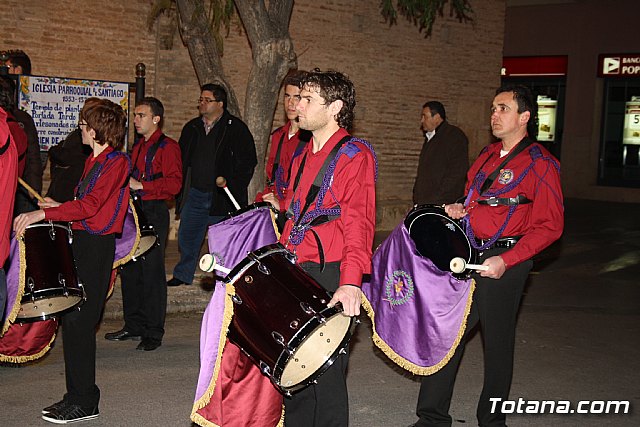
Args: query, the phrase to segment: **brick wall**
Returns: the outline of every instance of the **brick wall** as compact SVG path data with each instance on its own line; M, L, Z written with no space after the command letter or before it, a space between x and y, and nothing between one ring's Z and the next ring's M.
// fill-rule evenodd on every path
M411 204L411 194L422 137L419 130L420 108L425 101L433 99L443 101L450 122L462 128L470 139L472 160L489 140L488 108L499 79L502 55L505 8L505 0L473 1L475 20L473 24L462 24L447 15L438 19L431 38L425 39L412 24L402 19L393 28L385 23L379 12L379 0L296 0L289 29L299 58L299 68L333 68L347 73L355 83L357 95L355 134L370 141L375 147L379 161L378 202L378 229L390 229L398 223ZM151 31L147 30L146 19L152 2L148 0L112 0L108 2L92 0L61 0L46 2L35 0L3 0L0 4L0 49L21 48L29 53L33 64L33 74L134 82L136 64L143 61L147 68L146 93L162 100L166 107L165 133L177 139L183 124L197 113L198 83L187 51L176 33L172 50L167 49L162 39L169 31L169 19L165 16L156 23ZM225 41L224 69L242 106L251 59L250 48L239 23L235 23ZM274 120L274 126L281 125L284 119L279 105Z

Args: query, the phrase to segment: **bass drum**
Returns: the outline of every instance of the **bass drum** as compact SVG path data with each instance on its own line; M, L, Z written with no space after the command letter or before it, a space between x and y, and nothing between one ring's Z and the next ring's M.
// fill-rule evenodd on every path
M288 394L300 390L309 385L332 365L342 350L346 348L354 330L356 322L355 318L343 315L341 305L326 307L331 297L320 285L294 262L295 256L279 244L273 244L252 252L229 273L225 282L234 285L234 313L229 332L229 339L241 348L282 393Z
M440 271L451 271L450 263L453 258L462 258L468 264L476 264L478 260L478 252L472 248L460 222L449 217L441 206L433 205L418 205L408 213L404 221L406 227L419 255L429 259ZM469 271L460 274L452 273L455 277L468 277Z
M75 308L85 299L84 289L78 278L71 245L73 239L71 229L64 225L52 223L37 223L27 227L24 234L25 256L25 263L24 292L21 302L21 307L15 321L36 320L45 320Z

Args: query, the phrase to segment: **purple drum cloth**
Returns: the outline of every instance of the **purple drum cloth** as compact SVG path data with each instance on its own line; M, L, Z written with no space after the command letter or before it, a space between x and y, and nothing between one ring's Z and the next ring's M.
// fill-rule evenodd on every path
M129 204L126 215L121 236L116 237L114 264L118 261L129 256L133 249L138 232L132 211L131 204Z
M379 247L373 257L373 268L370 283L364 283L362 289L368 302L364 304L374 324L374 342L395 362L402 367L414 373L425 375L434 373L449 360L465 329L467 316L470 308L473 289L472 280L458 280L449 272L440 271L429 259L419 256L414 243L402 222Z
M6 273L7 293L7 299L3 317L7 325L14 320L9 317L15 305L20 288L20 282L19 278L20 274L20 253L18 240L12 235L10 246L10 250L8 263L9 265Z
M218 264L232 268L246 257L247 253L277 242L274 226L268 209L253 210L210 226L208 230L208 238L209 252L214 255ZM218 281L211 300L206 309L202 319L200 346L200 370L195 398L199 400L207 391L212 381L216 362L221 354L224 343L221 339L225 309L225 301L226 291L222 282Z

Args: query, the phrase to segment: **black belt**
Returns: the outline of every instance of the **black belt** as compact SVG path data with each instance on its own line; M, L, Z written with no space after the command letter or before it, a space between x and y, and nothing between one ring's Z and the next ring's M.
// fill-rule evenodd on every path
M532 201L523 195L517 195L519 196L509 198L505 198L491 197L487 199L481 199L477 200L477 203L492 206L504 205L509 206L523 204L531 203Z
M506 237L498 239L495 243L485 250L496 248L504 248L508 249L514 247L519 240L523 236L514 236L510 237ZM482 245L489 241L488 240L477 239L478 243Z

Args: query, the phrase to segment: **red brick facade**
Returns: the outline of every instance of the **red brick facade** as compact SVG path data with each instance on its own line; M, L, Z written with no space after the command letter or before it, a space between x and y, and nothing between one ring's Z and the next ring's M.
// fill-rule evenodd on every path
M505 0L474 1L474 23L463 24L448 16L438 18L431 38L424 38L412 24L402 19L394 26L389 26L379 14L379 0L296 0L292 14L290 32L298 55L300 68L333 68L347 73L355 83L358 103L356 113L355 134L370 141L374 146L379 158L378 205L378 229L393 228L410 206L412 189L422 137L419 128L421 105L428 100L441 100L446 107L449 120L467 133L471 144L470 155L473 159L490 139L488 107L499 81L502 56L505 10ZM144 62L147 70L146 93L161 99L165 105L165 133L177 139L183 124L197 113L198 83L187 51L176 33L172 50L165 49L161 40L168 32L167 18L161 18L149 32L145 22L152 2L148 0L113 0L109 2L69 0L46 2L35 0L3 0L0 6L0 25L4 30L0 40L0 49L23 48L32 58L33 74L134 82L136 63ZM240 24L235 23L225 41L223 60L226 74L242 106L251 57L249 46ZM284 118L279 104L274 120L274 126L280 125Z

